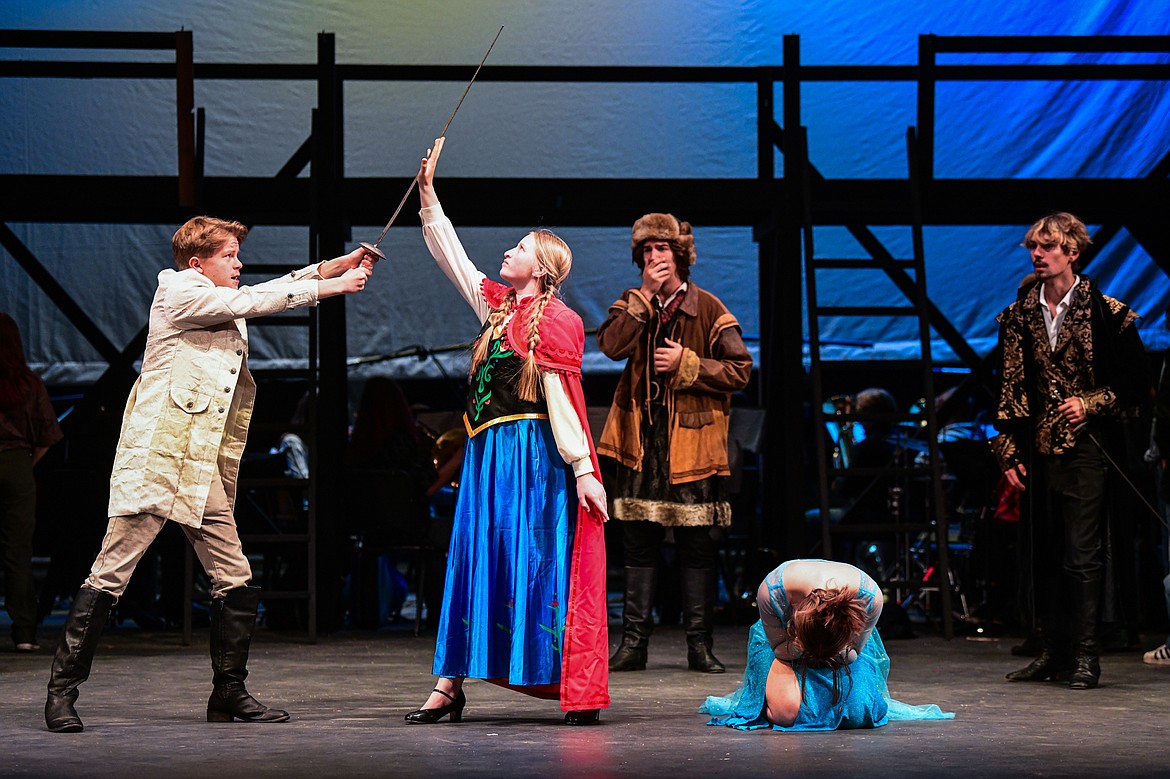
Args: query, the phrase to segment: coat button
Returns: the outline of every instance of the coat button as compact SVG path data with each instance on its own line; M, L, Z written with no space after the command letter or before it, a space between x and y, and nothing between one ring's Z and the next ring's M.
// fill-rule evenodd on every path
M236 352L237 355L242 355L242 349L238 349Z
M193 406L193 402L190 402L190 401L186 403L186 408L191 409Z
M237 372L235 368L231 368L230 370L230 374L236 374L236 372Z
M224 390L225 393L230 393L230 387L225 387Z
M219 413L224 413L225 410L224 407L219 407L218 410Z

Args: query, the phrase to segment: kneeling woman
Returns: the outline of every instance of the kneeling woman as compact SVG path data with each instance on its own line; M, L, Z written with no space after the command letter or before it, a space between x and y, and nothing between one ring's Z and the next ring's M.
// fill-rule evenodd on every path
M438 139L418 175L424 238L434 258L484 325L473 349L470 393L464 418L468 434L433 665L438 681L424 707L405 716L408 723L431 724L448 715L458 722L466 702L461 683L465 677L481 678L540 698L559 699L568 725L593 724L608 700L604 533L607 507L586 418L580 376L584 337L581 319L554 296L571 268L571 251L558 237L546 231L531 232L505 254L500 273L507 285L488 280L469 260L435 194L432 181L444 139Z
M875 627L883 606L882 592L868 575L852 565L822 560L794 560L783 563L763 580L756 595L761 618L749 631L747 665L741 686L728 697L709 697L699 712L714 715L708 724L748 730L762 728L801 731L880 727L890 720L950 719L954 713L944 713L936 705L912 706L890 698L887 686L889 659Z

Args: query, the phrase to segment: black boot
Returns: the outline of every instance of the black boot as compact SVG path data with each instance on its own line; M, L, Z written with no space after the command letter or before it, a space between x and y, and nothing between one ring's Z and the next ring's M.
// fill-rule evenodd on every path
M725 666L712 654L712 629L715 595L715 585L714 570L708 569L684 568L682 572L684 625L688 650L688 669L705 673L725 673Z
M623 636L621 644L609 662L609 670L615 672L644 670L646 666L648 641L653 629L652 609L656 576L656 568L625 567L625 590L623 612Z
M244 683L248 674L247 663L260 597L260 589L256 587L240 587L229 590L224 598L212 600L210 650L213 672L213 690L207 705L207 722L230 722L236 719L251 722L284 722L289 720L288 712L264 706L249 694Z
M115 599L111 594L81 586L74 599L54 656L45 709L45 721L49 730L55 732L81 732L84 726L74 707L78 694L77 687L89 677L95 649Z
M1070 663L1046 646L1034 661L1024 668L1007 674L1005 678L1009 681L1020 682L1061 681L1068 678L1070 671Z
M1100 675L1099 655L1095 654L1082 654L1078 653L1075 658L1072 672L1069 677L1069 689L1092 689L1098 687Z
M1072 626L1074 638L1074 664L1069 680L1070 689L1092 689L1098 686L1100 674L1099 657L1100 653L1099 630L1098 620L1102 593L1102 583L1099 576L1073 583L1071 590L1075 605Z

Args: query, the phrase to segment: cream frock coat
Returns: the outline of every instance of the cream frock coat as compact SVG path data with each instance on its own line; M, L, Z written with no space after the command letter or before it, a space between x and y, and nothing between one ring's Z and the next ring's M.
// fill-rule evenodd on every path
M245 319L318 304L319 269L315 264L269 282L237 289L218 287L196 270L163 270L158 277L158 288L150 309L149 327L141 373L129 395L113 467L108 515L114 517L147 513L193 527L200 527L217 464L230 505L234 505L239 465L244 449L257 386L247 368L248 340Z

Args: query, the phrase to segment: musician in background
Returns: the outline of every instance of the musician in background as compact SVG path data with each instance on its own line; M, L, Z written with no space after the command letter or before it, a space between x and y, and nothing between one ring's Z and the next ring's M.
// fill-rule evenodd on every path
M852 404L855 414L872 414L876 416L854 423L862 429L864 436L851 446L849 468L892 468L900 451L897 441L895 423L891 417L898 412L897 402L892 394L883 388L871 387L858 392ZM851 500L843 521L872 523L889 521L897 505L891 505L891 489L896 487L897 481L893 476L842 475L835 480L833 489Z

